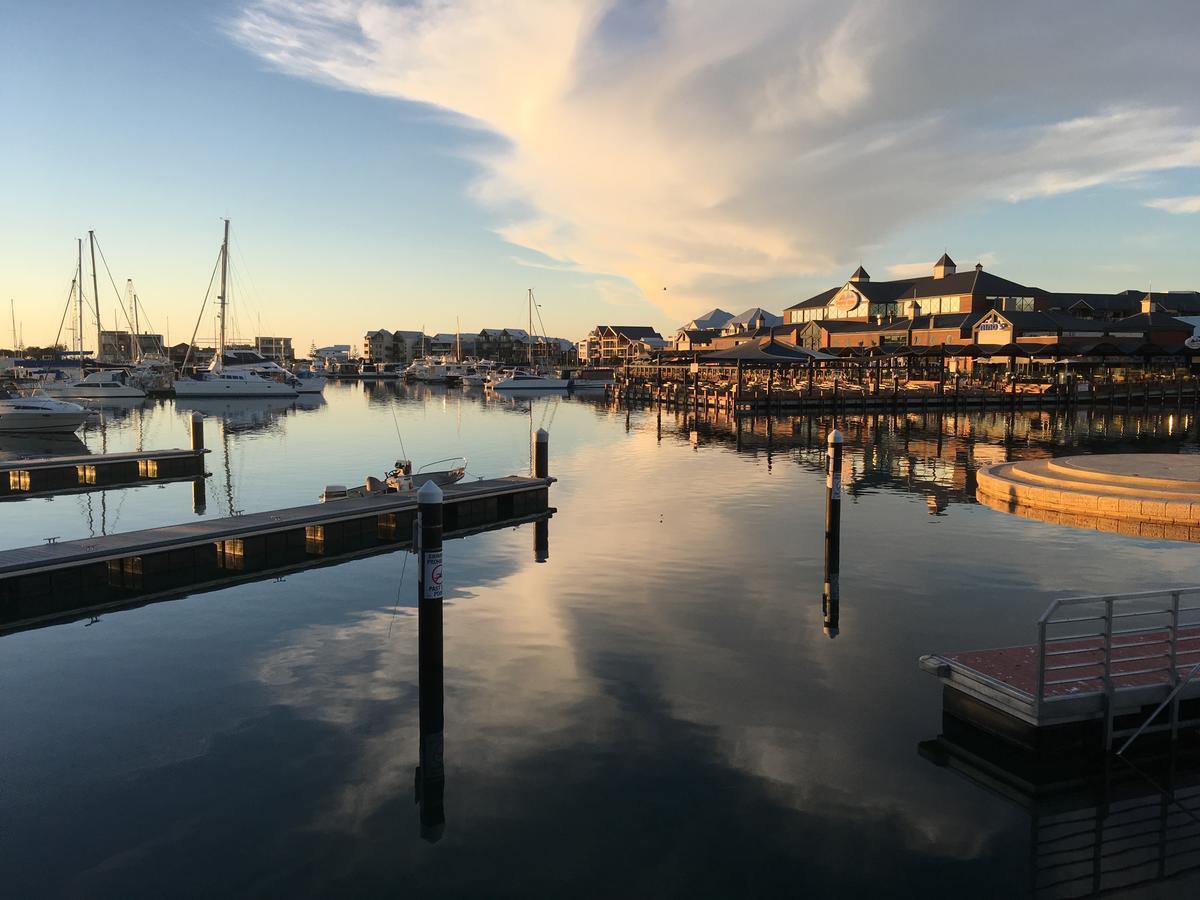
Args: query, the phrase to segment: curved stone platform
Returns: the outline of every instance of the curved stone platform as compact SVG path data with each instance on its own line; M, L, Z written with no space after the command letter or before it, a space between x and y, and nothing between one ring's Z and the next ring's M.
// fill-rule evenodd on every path
M1017 461L989 466L977 472L977 499L990 507L1051 522L1150 537L1200 542L1200 455L1150 454L1111 454Z

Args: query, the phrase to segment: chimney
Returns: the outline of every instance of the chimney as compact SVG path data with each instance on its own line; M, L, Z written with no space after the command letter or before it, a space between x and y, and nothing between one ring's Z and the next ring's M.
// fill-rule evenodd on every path
M975 265L975 269L976 273L982 272L983 268L982 263L978 261Z

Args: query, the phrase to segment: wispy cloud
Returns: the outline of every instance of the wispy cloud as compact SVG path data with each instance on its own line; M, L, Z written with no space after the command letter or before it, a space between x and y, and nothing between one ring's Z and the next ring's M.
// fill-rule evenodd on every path
M1159 209L1172 214L1191 214L1200 213L1200 195L1157 198L1148 201L1145 205L1151 208Z
M500 229L507 240L588 271L625 276L672 314L687 316L703 298L703 285L721 281L759 282L838 268L906 223L966 204L1023 200L1134 180L1146 172L1200 165L1200 115L1190 91L1200 67L1186 40L1200 25L1200 6L1183 0L1161 4L1151 18L1138 8L1070 0L1049 6L1037 1L929 0L916 16L910 5L874 0L755 0L708 0L704 3L637 0L419 0L393 5L374 0L251 0L229 27L236 40L284 72L346 88L434 105L457 115L464 128L482 128L504 137L506 150L484 150L476 195L482 202L520 203L532 213ZM979 59L1004 59L1003 65L980 67Z

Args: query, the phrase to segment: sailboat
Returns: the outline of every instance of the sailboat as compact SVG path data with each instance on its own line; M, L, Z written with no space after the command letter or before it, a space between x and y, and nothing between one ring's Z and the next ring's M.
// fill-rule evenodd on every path
M84 309L83 279L84 273L82 239L77 242L78 256L77 273L68 302L68 310L73 302L77 304L77 326L75 330L74 350L79 367L78 376L44 380L40 386L41 391L51 397L108 401L117 399L128 400L144 399L147 393L139 386L131 382L125 369L119 368L103 368L84 375L83 362L84 358L83 335ZM97 342L96 359L102 363L102 351L99 302L95 262L95 244L94 231L89 231L89 242L91 254L93 290L97 325L96 338Z
M224 234L220 258L220 291L218 297L219 338L217 351L208 370L194 374L189 378L174 380L175 395L180 398L201 397L297 397L297 391L287 383L264 378L247 368L225 369L229 239L229 219L224 222Z
M529 329L528 334L529 370L515 370L511 375L491 383L489 387L494 391L536 390L544 391L565 390L569 385L569 379L552 377L538 373L534 366L533 352L534 332L532 324L534 302L532 289L528 289Z

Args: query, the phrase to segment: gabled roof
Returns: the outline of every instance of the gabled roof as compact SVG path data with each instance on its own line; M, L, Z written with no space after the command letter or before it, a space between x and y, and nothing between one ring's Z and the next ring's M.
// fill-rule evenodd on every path
M499 337L504 333L505 329L487 328L482 328L479 335L490 337Z
M1135 312L1140 308L1138 299L1128 293L1107 294L1081 293L1048 292L1043 295L1046 299L1051 309L1069 309L1074 308L1082 304L1094 310L1110 310Z
M789 310L818 307L826 306L831 299L842 289L842 285L829 289L786 308Z
M855 282L850 286L873 303L897 302L903 300L919 300L930 297L972 295L978 296L1027 297L1038 297L1043 293L1039 288L1025 286L985 271L973 269L948 275L939 279L932 276L887 281ZM843 289L844 285L832 288L788 308L793 310L826 306Z
M639 340L643 338L657 338L661 339L661 335L654 327L645 326L607 325L609 326L598 326L602 329L607 328L627 339L632 340Z
M1081 318L1057 311L1012 311L990 310L978 318L975 323L989 316L993 316L1001 318L1020 330L1066 331L1104 334L1107 327L1105 323Z
M735 325L748 326L761 316L763 320L763 325L773 325L782 324L783 320L781 316L771 313L759 307L754 307L744 311L735 317L731 318L726 324L726 327Z
M715 328L707 329L680 329L679 333L692 342L704 342L709 341L720 335L720 330Z
M1111 323L1111 327L1115 330L1143 330L1147 328L1164 329L1184 331L1193 331L1192 325L1161 311L1156 311L1149 313L1140 313L1123 318Z
M684 329L701 329L718 328L722 327L726 324L733 318L733 314L719 308L714 308L685 324Z

